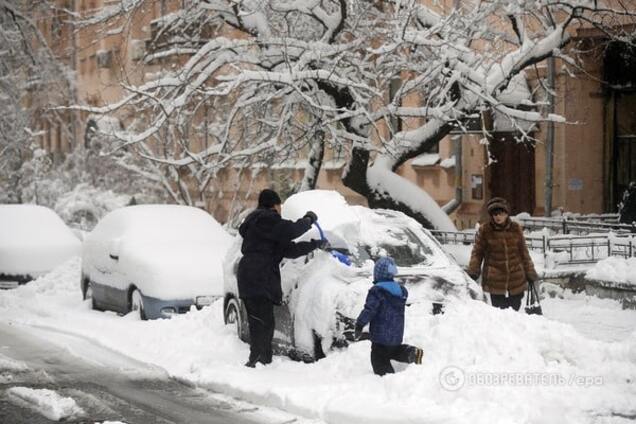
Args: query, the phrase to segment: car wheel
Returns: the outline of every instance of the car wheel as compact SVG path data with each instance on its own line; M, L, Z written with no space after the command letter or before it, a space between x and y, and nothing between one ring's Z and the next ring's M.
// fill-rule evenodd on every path
M141 293L137 288L132 293L130 302L131 306L131 311L137 313L141 320L146 320L146 316L144 311L143 300Z
M90 300L90 306L93 310L97 309L96 307L93 290L92 284L88 281L85 286L84 295L84 300Z
M231 298L227 303L225 310L224 316L224 320L226 325L234 325L238 337L242 340L247 342L248 340L245 322L241 313L241 306L236 298Z
M316 332L317 331L313 331L314 351L313 356L315 360L316 361L317 361L326 357L322 347L322 337L319 336Z

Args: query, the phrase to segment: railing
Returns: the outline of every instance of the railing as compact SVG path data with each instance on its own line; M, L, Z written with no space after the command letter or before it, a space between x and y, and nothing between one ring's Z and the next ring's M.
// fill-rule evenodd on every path
M613 222L608 219L601 221L596 221L591 218L583 220L579 217L576 219L571 219L566 217L558 218L543 218L532 217L528 218L515 218L515 220L522 224L525 230L536 230L546 228L558 233L565 234L579 234L602 233L612 232L619 233L636 233L636 223L632 224L621 224L617 222ZM608 217L613 215L605 215Z
M612 256L627 258L636 257L636 236L629 234L612 234L583 236L577 235L556 235L526 236L526 243L529 249L543 253L546 262L551 261L556 265L564 265L587 264L595 263L602 259ZM431 231L432 235L443 244L459 244L470 245L475 243L475 232L455 232Z

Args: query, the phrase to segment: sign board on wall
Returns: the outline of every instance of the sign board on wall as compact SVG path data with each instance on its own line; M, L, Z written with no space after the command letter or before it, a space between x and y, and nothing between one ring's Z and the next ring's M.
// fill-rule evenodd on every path
M573 191L579 191L583 189L583 180L580 178L573 177L568 180L568 190Z

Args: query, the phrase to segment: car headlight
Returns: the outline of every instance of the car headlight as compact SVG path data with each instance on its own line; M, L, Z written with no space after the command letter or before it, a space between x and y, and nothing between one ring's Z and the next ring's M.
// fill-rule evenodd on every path
M217 296L197 296L195 300L196 305L202 307L211 305L217 298Z

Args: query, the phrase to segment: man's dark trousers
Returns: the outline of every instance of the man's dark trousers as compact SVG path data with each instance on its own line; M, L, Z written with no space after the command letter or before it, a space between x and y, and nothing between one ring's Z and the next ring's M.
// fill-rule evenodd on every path
M243 299L248 315L248 323L250 334L250 350L249 363L254 365L257 361L267 365L272 362L272 342L275 324L273 308L274 304L269 298L263 297L249 297Z

